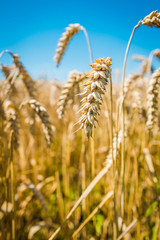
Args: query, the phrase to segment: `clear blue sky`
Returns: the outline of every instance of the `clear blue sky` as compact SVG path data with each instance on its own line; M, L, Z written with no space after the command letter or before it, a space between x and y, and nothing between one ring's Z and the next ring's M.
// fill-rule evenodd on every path
M58 41L65 28L71 23L79 23L87 29L90 39L94 58L111 56L113 61L113 70L122 68L125 50L128 40L134 25L145 16L154 10L160 10L160 0L125 1L119 0L83 1L85 0L78 1L30 0L6 0L4 1L0 0L0 7L1 11L0 16L0 51L8 49L20 55L21 59L29 73L35 78L38 78L42 73L46 73L48 78L55 78L61 81L65 81L70 70L76 69L80 71L87 71L90 69L89 64L89 58L87 46L85 38L82 32L76 35L69 45L60 65L57 69L53 57ZM134 37L132 47L131 46L129 57L133 54L139 54L148 56L150 51L156 48L160 48L160 29L150 28L142 26L137 31ZM139 69L139 65L129 59L127 66L127 74ZM6 56L0 60L4 63L11 63L10 58Z

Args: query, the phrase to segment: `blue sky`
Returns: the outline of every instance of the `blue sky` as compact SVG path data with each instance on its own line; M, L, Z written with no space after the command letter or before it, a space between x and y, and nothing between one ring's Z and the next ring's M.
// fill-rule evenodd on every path
M70 70L76 69L81 72L85 72L89 70L89 56L86 41L83 32L76 34L70 43L58 69L53 60L53 56L55 52L58 41L68 24L73 23L79 23L85 27L89 36L92 48L94 58L111 56L113 63L113 75L116 68L122 70L124 55L128 40L132 30L139 20L142 19L153 10L160 10L160 0L125 1L119 0L110 1L106 0L96 1L71 1L27 0L1 1L0 2L1 13L0 16L0 51L8 49L20 55L21 59L29 73L36 79L41 75L45 73L48 78L55 78L60 81L65 81ZM160 48L160 29L152 28L142 26L136 31L129 54L129 60L127 64L127 74L140 70L139 64L131 60L132 54L148 55L152 49ZM1 60L2 63L11 64L10 56L4 56Z

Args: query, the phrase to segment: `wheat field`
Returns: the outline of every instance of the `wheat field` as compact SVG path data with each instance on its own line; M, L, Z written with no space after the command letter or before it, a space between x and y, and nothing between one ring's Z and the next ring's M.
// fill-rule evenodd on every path
M85 28L79 24L71 24L67 27L59 40L54 58L56 64L63 68L63 58L70 52L65 53L66 48L71 48L70 40L80 31L84 33L88 47L90 59L90 71L84 74L72 69L69 73L67 82L63 84L55 81L34 81L27 71L20 56L9 50L5 50L0 54L1 70L3 78L0 82L0 240L23 240L27 239L42 240L48 239L67 240L73 239L96 240L118 240L122 239L129 240L160 240L160 68L155 69L154 60L160 61L160 49L153 49L149 56L134 55L133 59L141 64L141 71L127 76L125 74L127 58L133 35L138 33L139 25L160 28L160 13L154 11L141 20L134 27L126 49L122 77L122 82L118 73L113 79L112 64L112 56L103 56L93 60L89 37ZM10 66L3 65L3 57L7 53L13 62Z

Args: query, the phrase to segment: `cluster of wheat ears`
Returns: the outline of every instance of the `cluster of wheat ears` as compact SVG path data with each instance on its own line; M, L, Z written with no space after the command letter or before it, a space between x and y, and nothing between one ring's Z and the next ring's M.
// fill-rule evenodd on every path
M121 88L118 73L112 84L112 60L110 56L106 58L100 57L93 62L89 38L86 29L79 24L70 24L60 38L54 59L58 66L70 41L80 30L84 33L88 44L91 70L87 74L72 70L69 74L68 82L64 85L56 82L34 81L27 71L17 55L8 50L4 50L0 55L0 63L4 54L9 54L13 61L13 66L0 65L3 74L5 79L0 82L0 239L6 240L25 239L81 239L100 240L111 239L118 240L122 239L153 240L160 239L160 98L160 68L154 69L154 61L160 61L160 49L153 50L148 58L143 56L134 56L133 59L141 62L142 69L140 73L135 73L126 77L125 72L128 53L135 30L143 25L160 28L160 13L153 11L134 27L128 43L125 55Z

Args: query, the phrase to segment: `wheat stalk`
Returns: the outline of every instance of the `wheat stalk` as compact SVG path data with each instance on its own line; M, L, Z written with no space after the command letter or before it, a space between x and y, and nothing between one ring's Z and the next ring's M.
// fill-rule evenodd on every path
M154 125L155 125L157 121L158 111L158 92L160 84L160 69L159 67L152 75L152 77L149 83L149 85L147 97L148 98L147 107L148 108L147 113L148 117L146 125L147 129L148 130L152 130Z
M106 164L110 164L108 163L112 164L112 153L113 155L113 159L116 159L117 155L117 152L120 148L122 140L122 131L121 129L118 133L118 135L116 132L113 138L113 144L112 142L113 146L113 151L111 147L105 161Z
M85 28L79 24L77 23L74 24L69 24L69 26L64 30L66 30L62 35L62 36L59 41L57 46L56 53L54 57L54 59L56 62L57 67L60 64L62 57L64 55L64 51L65 52L68 45L68 44L75 34L79 32L79 30L82 30L84 33L85 34L89 49L90 56L90 60L92 64L92 54L89 40L87 32Z
M58 117L59 119L63 119L66 106L68 102L71 98L75 88L76 87L78 86L80 82L82 82L85 78L86 75L84 74L82 74L74 70L69 73L69 78L63 89L61 93L61 95L58 102L58 110L57 108Z
M88 80L84 82L84 91L80 94L83 98L81 101L81 107L80 111L82 115L79 121L80 125L81 124L80 128L84 128L85 132L88 137L92 136L92 131L93 125L95 128L95 122L97 122L97 115L99 115L100 107L103 101L102 96L103 95L105 90L105 86L107 85L109 77L110 77L111 70L110 66L112 63L112 61L110 57L106 58L100 58L95 60L96 63L91 64L92 69L87 75Z
M100 209L101 209L104 204L113 196L113 191L110 191L110 192L106 194L102 200L90 214L78 228L73 234L72 236L73 240L77 235L84 227L95 215L99 210Z
M153 11L142 20L139 21L137 25L133 28L130 38L128 42L125 54L123 67L122 82L122 95L124 99L124 94L125 76L126 65L128 53L131 43L133 36L137 28L139 28L141 24L146 25L150 27L155 26L153 27L159 28L160 26L160 14L157 12L159 11ZM125 166L125 140L124 136L125 126L125 102L123 99L122 110L122 130L123 134L122 147L122 163L121 167L122 171L122 186L121 203L122 204L121 211L121 216L123 220L124 212L124 207L123 209L124 203L124 188L125 188L124 184Z

